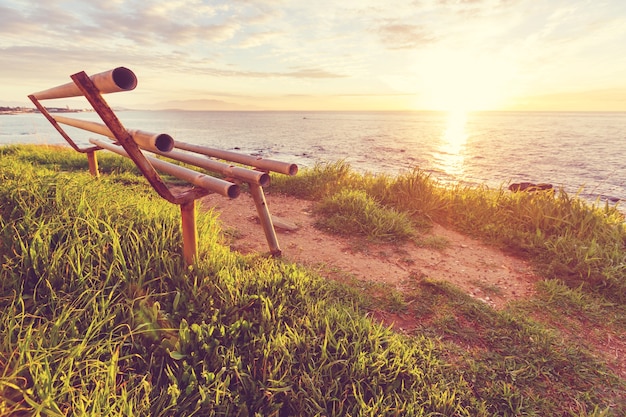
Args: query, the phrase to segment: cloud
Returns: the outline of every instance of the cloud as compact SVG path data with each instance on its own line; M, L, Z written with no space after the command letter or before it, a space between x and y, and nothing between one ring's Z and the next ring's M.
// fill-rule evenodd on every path
M412 49L431 44L436 42L438 39L423 26L397 23L389 23L379 27L377 31L383 44L390 49Z
M577 91L573 92L562 92L517 98L511 104L507 110L528 110L555 111L626 111L626 87L620 88Z
M313 78L317 79L324 78L342 78L346 76L329 72L325 70L314 68L309 68L307 69L301 69L296 71L284 73L278 73L274 75L283 77L304 78Z
M453 12L461 15L465 17L476 17L493 15L513 7L517 4L523 3L525 0L439 0L435 3L439 6L442 6L444 10Z
M229 14L227 5L210 6L200 1L172 1L155 3L134 1L102 2L81 2L71 1L60 4L52 0L44 2L27 2L29 6L24 8L0 6L0 32L24 36L28 39L44 43L53 38L62 43L81 43L91 39L105 44L123 38L125 42L140 45L182 45L197 41L208 42L221 42L232 39L242 27L236 16Z
M195 100L175 100L157 103L153 105L147 106L148 107L156 109L179 110L205 110L222 111L229 110L227 111L248 110L258 110L259 108L255 106L238 104L221 100L209 99L197 99Z
M133 70L146 71L164 74L176 74L180 76L185 74L224 78L276 78L317 79L344 78L343 74L335 73L319 67L298 68L282 71L252 71L240 69L230 69L207 65L206 61L188 56L186 52L179 52L155 54L149 51L142 53L134 50L128 55L111 50L91 50L87 48L66 49L26 46L18 47L0 48L0 54L10 59L4 60L2 70L4 75L19 78L27 77L32 81L39 79L66 81L71 74L83 70L90 74L103 71L118 66L126 66ZM45 67L46 71L42 72L40 67Z
M85 48L52 48L45 46L14 46L0 49L0 54L8 59L3 60L2 67L3 74L22 74L30 72L41 75L41 77L49 78L60 73L67 77L73 72L108 66L112 63L129 62L128 56L113 51Z
M298 69L293 71L275 72L249 71L243 71L227 70L212 68L197 68L197 72L202 74L220 77L262 78L285 78L308 79L344 78L345 75L335 73L319 68L308 68Z
M166 46L185 45L200 41L205 42L222 42L232 39L242 26L230 17L219 18L215 9L204 7L199 10L191 8L183 8L178 4L174 4L167 8L150 7L146 8L139 7L128 10L107 10L92 8L86 14L86 24L72 28L80 33L96 32L98 37L105 39L117 38L121 37L130 42L145 46Z
M269 32L255 33L249 35L243 40L239 42L238 47L244 49L256 47L269 43L278 37L287 35L283 32L273 31L267 31Z
M23 15L14 9L10 8L0 5L0 33L23 33L30 26L27 22Z

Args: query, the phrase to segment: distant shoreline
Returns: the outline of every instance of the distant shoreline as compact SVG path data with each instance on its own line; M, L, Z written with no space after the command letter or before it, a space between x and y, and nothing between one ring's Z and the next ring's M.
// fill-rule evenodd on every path
M41 113L38 109L34 108L18 107L0 107L0 115L11 115L24 114ZM68 107L46 107L46 110L50 113L71 113L94 112L90 109L72 109Z
M114 108L115 111L146 112L168 112L181 113L188 112L199 113L203 112L224 113L297 113L301 114L306 113L314 114L331 113L434 113L447 114L448 112L444 110L429 110L425 109L411 110L273 110L241 110L219 109L190 109L178 108L156 109L132 108ZM467 114L576 114L626 114L626 111L620 110L511 110L478 110L474 111L468 111ZM25 107L6 107L0 106L0 115L7 114L11 115L20 114L40 113L38 109ZM59 107L57 108L45 108L51 113L72 113L93 112L92 108L78 109L74 109L66 107Z

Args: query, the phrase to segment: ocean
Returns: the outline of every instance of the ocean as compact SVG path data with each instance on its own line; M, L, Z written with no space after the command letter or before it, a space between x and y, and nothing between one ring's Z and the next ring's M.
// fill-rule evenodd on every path
M467 114L449 114L442 112L207 112L167 111L118 111L117 115L125 127L170 135L176 140L295 163L302 167L310 167L317 163L345 161L356 171L394 175L420 168L442 183L458 183L499 188L517 182L549 183L588 200L616 202L626 199L626 112L479 112ZM64 144L64 140L40 114L0 115L0 144ZM66 131L80 144L88 144L88 138L95 135L68 127ZM65 115L70 117L99 121L95 113L85 112Z

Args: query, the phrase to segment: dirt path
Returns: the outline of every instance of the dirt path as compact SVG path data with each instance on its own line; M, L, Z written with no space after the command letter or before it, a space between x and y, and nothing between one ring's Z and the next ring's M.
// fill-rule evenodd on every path
M282 251L282 258L308 267L331 279L342 279L347 276L359 280L390 285L400 291L411 284L412 279L423 277L448 281L467 293L497 309L502 309L511 301L531 298L535 293L535 283L542 278L535 274L528 263L454 231L435 225L429 234L422 238L446 242L443 249L419 246L412 242L401 244L363 244L362 239L350 239L327 234L314 227L313 202L277 194L267 194L266 198L271 214L298 228L291 231L276 227L278 241ZM236 199L232 200L213 194L200 200L200 208L216 210L226 235L231 236L230 249L244 253L269 254L269 248L250 195L243 193ZM577 343L591 344L595 350L606 358L611 368L622 378L626 378L626 336L602 329L586 333L589 340L579 340L579 335L568 335ZM385 312L373 312L374 316L401 331L410 331L416 324L409 316Z
M297 230L291 231L276 228L283 258L320 271L322 275L343 274L351 275L356 279L391 285L400 290L411 277L427 277L451 282L471 295L497 308L501 308L510 301L531 296L534 291L534 284L538 279L526 262L507 255L478 241L436 225L426 238L447 242L444 249L420 247L414 243L365 245L353 240L324 233L313 226L312 202L276 194L267 194L267 203L271 214L297 226ZM242 193L236 200L229 200L217 195L209 195L201 200L201 207L217 211L225 231L232 236L231 249L244 253L269 253L268 245L258 220L254 204L250 196Z

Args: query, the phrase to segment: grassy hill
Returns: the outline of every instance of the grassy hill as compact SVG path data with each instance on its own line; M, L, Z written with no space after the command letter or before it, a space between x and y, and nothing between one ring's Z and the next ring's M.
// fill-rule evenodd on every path
M156 196L127 159L100 153L101 179L90 178L85 156L63 148L7 146L0 151L0 415L56 416L75 415L139 416L204 415L245 416L437 416L625 416L626 383L591 335L606 334L624 343L626 286L626 234L620 213L612 207L593 207L567 194L514 194L498 190L442 187L419 171L395 178L355 174L344 163L315 167L293 178L274 178L270 190L320 200L320 226L333 232L360 224L352 233L371 239L410 239L413 231L438 221L533 260L544 276L535 298L498 312L445 283L422 277L400 301L406 311L423 321L419 330L410 335L399 334L371 320L366 313L371 306L392 308L383 293L378 299L348 285L331 282L300 267L279 260L235 254L222 244L221 232L211 214L198 212L199 262L188 268L182 260L179 209Z

